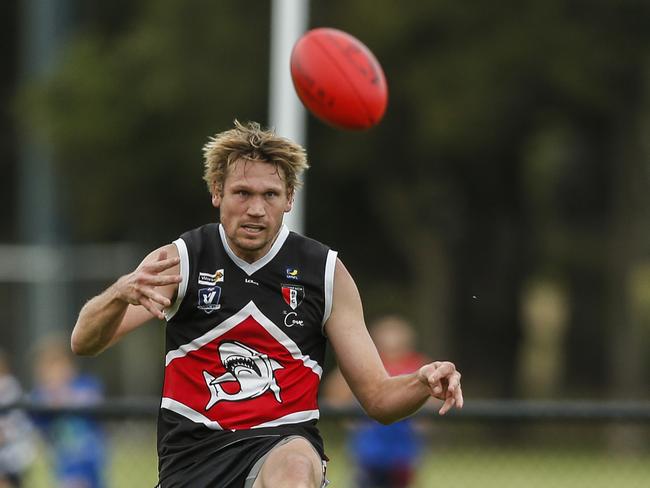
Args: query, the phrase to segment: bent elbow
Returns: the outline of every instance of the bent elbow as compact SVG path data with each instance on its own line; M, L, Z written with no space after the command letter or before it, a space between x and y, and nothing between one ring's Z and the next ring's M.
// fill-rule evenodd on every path
M369 417L383 425L389 425L401 419L399 417L394 415L387 411L379 405L375 404L368 404L363 406L364 410Z
M383 425L389 425L399 420L399 418L397 417L384 414L369 414L371 413L367 414L374 420L378 422Z
M72 339L71 342L71 349L73 353L74 354L78 356L92 356L92 355L89 350L84 347L83 346Z
M80 356L94 356L98 355L101 350L94 348L90 345L76 337L74 333L72 334L70 343L73 354Z

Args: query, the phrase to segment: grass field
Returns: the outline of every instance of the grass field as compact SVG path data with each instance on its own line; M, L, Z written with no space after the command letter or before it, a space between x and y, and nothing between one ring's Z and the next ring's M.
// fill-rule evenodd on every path
M414 488L426 488L438 486L453 486L457 488L536 488L610 488L614 487L635 488L646 488L650 486L650 455L638 457L614 457L601 453L579 453L574 451L520 450L503 449L473 450L450 450L429 454L423 461ZM352 472L344 450L331 453L332 461L329 468L329 477L332 482L332 487L349 488L354 487Z
M467 447L438 447L431 450L423 460L415 488L426 488L438 486L497 488L608 488L614 487L635 488L646 488L650 486L650 453L647 447L633 454L611 454L594 446L578 448L574 446L536 447L533 442L514 447L499 447L496 443L470 442ZM152 488L156 481L155 435L151 428L139 429L123 428L111 432L112 452L108 475L108 488ZM328 454L331 459L328 470L332 488L350 488L354 487L352 467L339 430L329 435L325 433ZM55 488L56 484L51 476L45 453L38 460L26 480L24 488Z

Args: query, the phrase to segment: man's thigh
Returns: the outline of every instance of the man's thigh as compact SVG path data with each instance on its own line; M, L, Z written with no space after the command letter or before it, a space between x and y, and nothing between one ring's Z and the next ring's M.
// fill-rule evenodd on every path
M277 483L285 482L287 476L298 477L303 480L313 480L313 488L320 488L324 480L324 464L313 445L303 437L295 436L284 442L276 445L266 456L252 488L268 488L274 486L281 486Z

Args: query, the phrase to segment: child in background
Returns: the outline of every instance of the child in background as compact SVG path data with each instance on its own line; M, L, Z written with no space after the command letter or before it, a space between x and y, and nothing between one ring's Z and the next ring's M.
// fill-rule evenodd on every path
M103 478L103 471L105 463L105 439L99 424L91 417L73 414L51 416L38 416L37 424L43 432L52 455L58 488L103 488L105 484ZM103 399L102 385L93 377L80 373L74 361L68 343L57 338L48 338L36 348L34 376L34 387L32 394L34 403L50 406L65 407L72 407L96 404Z
M417 465L422 451L422 441L421 434L411 418L389 425L383 425L373 420L369 420L356 424L351 431L349 439L349 447L355 462L357 473L357 486L365 488L406 488L413 482ZM415 372L429 360L415 350L415 335L411 326L403 318L396 316L387 316L375 322L369 329L386 370L392 376ZM324 397L333 405L343 406L353 401L353 396L339 369L329 375L324 385Z
M35 443L33 426L25 412L19 409L11 409L0 413L0 488L17 488L22 486L24 473L31 464L35 456ZM0 350L0 408L19 402L23 397L23 391L18 381L12 374L7 357L4 352Z

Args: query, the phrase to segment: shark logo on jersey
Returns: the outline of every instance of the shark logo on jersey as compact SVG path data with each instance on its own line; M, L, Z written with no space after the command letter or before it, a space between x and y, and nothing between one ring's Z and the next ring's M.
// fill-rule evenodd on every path
M218 349L221 361L227 372L216 378L204 370L203 375L210 393L210 399L205 407L206 411L213 407L218 401L240 401L258 397L271 389L277 401L281 404L280 390L275 377L275 370L284 368L278 362L259 352L237 341L225 341L220 344ZM220 384L234 382L239 383L239 390L235 393L227 393Z

